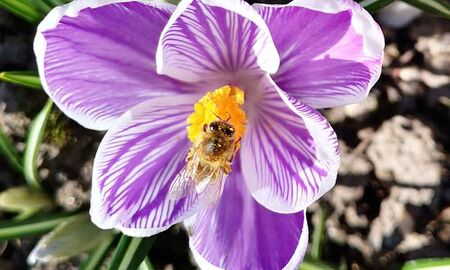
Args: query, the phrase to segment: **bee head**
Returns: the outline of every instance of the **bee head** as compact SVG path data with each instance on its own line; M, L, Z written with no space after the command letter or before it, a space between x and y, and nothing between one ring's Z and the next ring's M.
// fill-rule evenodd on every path
M222 121L216 121L212 122L206 127L204 127L204 131L206 131L206 128L210 131L209 132L220 134L222 134L228 137L232 137L234 135L235 129L231 125L226 122Z

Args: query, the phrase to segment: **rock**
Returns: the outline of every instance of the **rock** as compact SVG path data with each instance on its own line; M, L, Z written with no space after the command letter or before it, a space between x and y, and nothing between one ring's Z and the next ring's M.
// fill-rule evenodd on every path
M351 187L347 186L337 185L329 192L325 195L329 202L335 208L334 211L337 215L343 214L347 205L354 202L362 197L364 193L364 188L361 186Z
M65 182L61 188L57 190L56 195L56 202L60 205L65 209L69 211L73 211L78 209L84 204L88 204L90 196L88 192L84 191L80 184L76 181L69 180Z
M390 191L390 197L401 203L415 205L415 206L430 205L432 201L435 194L434 190L430 188L423 188L419 189L413 188L408 188L393 186Z
M383 67L389 67L394 61L396 59L400 56L400 53L396 44L395 43L391 43L387 45L386 45L384 50Z
M373 247L367 242L368 241L363 239L360 235L353 234L348 236L348 238L347 242L349 246L356 249L360 251L364 257L366 261L369 261L374 252Z
M339 223L338 218L336 214L333 215L327 218L326 223L326 233L329 238L336 243L343 245L345 245L347 240L347 234L345 230L341 228L340 224Z
M347 224L351 227L358 228L365 228L368 226L369 222L366 216L360 215L357 213L355 204L351 206L346 207L344 214L345 220Z
M358 119L362 118L366 116L370 113L375 111L378 107L378 100L376 95L372 92L371 92L366 99L362 102L344 106L344 112L345 116L351 119Z
M11 136L17 136L21 138L25 138L30 121L23 112L14 112L8 113L4 110L6 110L6 104L0 101L0 128L6 135Z
M444 74L450 74L450 33L444 33L442 34L438 34L428 37L419 37L417 42L415 48L424 55L424 59L426 66L437 72Z
M424 247L432 243L433 239L431 236L417 233L408 233L410 234L406 234L404 239L396 248L397 251L401 253L405 253L413 251Z
M394 181L403 184L417 186L436 186L441 182L442 174L442 168L441 161L443 157L433 138L431 129L416 119L408 119L402 116L395 116L389 120L385 121L377 131L373 137L367 150L367 156L374 166L376 176L380 179L386 181Z
M376 252L380 251L383 245L384 238L392 237L395 230L399 228L402 221L405 216L406 212L404 205L392 199L386 199L381 203L380 212L379 216L373 220L370 231L367 239Z
M343 176L350 175L360 176L361 175L367 175L372 171L373 167L372 165L364 154L361 148L367 148L361 144L355 149L351 149L342 141L339 142L341 157L341 162L339 170L339 175Z
M365 118L377 109L379 105L378 103L377 90L373 89L365 100L361 102L341 107L337 107L325 110L324 115L330 123L334 124L339 123L347 119L352 119L360 121L364 120Z

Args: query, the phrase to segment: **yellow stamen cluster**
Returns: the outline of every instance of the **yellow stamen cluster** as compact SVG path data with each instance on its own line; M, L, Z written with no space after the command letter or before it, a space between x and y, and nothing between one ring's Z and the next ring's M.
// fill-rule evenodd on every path
M187 118L187 124L188 138L194 143L201 133L204 124L208 124L214 121L223 120L223 121L228 120L228 123L232 125L235 129L235 141L242 137L245 131L246 119L245 113L241 107L244 102L244 92L236 86L232 86L226 85L226 86L219 88L212 92L209 92L198 101L194 106L194 112Z

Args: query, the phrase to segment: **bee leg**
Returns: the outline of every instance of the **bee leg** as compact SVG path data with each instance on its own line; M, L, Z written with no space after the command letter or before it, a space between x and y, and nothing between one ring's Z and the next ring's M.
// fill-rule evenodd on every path
M195 147L192 147L189 152L186 158L186 161L189 161L197 150L198 150L199 147L193 148Z
M205 132L206 132L206 130L208 126L208 124L204 124L202 128L202 131Z
M238 144L239 144L241 140L241 136L236 142L234 145L234 149L230 159L229 160L230 164L232 162L234 158L234 154L236 153Z
M225 165L224 163L222 167L221 167L224 174L228 175L231 171L231 167L230 163L225 163Z

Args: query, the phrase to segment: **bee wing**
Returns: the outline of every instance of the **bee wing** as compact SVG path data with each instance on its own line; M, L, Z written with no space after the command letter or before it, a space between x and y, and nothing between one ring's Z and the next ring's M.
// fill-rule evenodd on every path
M172 200L177 200L187 196L195 190L195 183L191 176L190 168L189 167L187 163L181 170L172 182L169 189L169 198Z
M208 206L216 203L220 197L223 189L223 182L225 178L225 175L220 168L219 168L217 172L216 173L216 178L214 179L211 178L205 186L202 192L200 193L199 194L199 198L201 202Z

